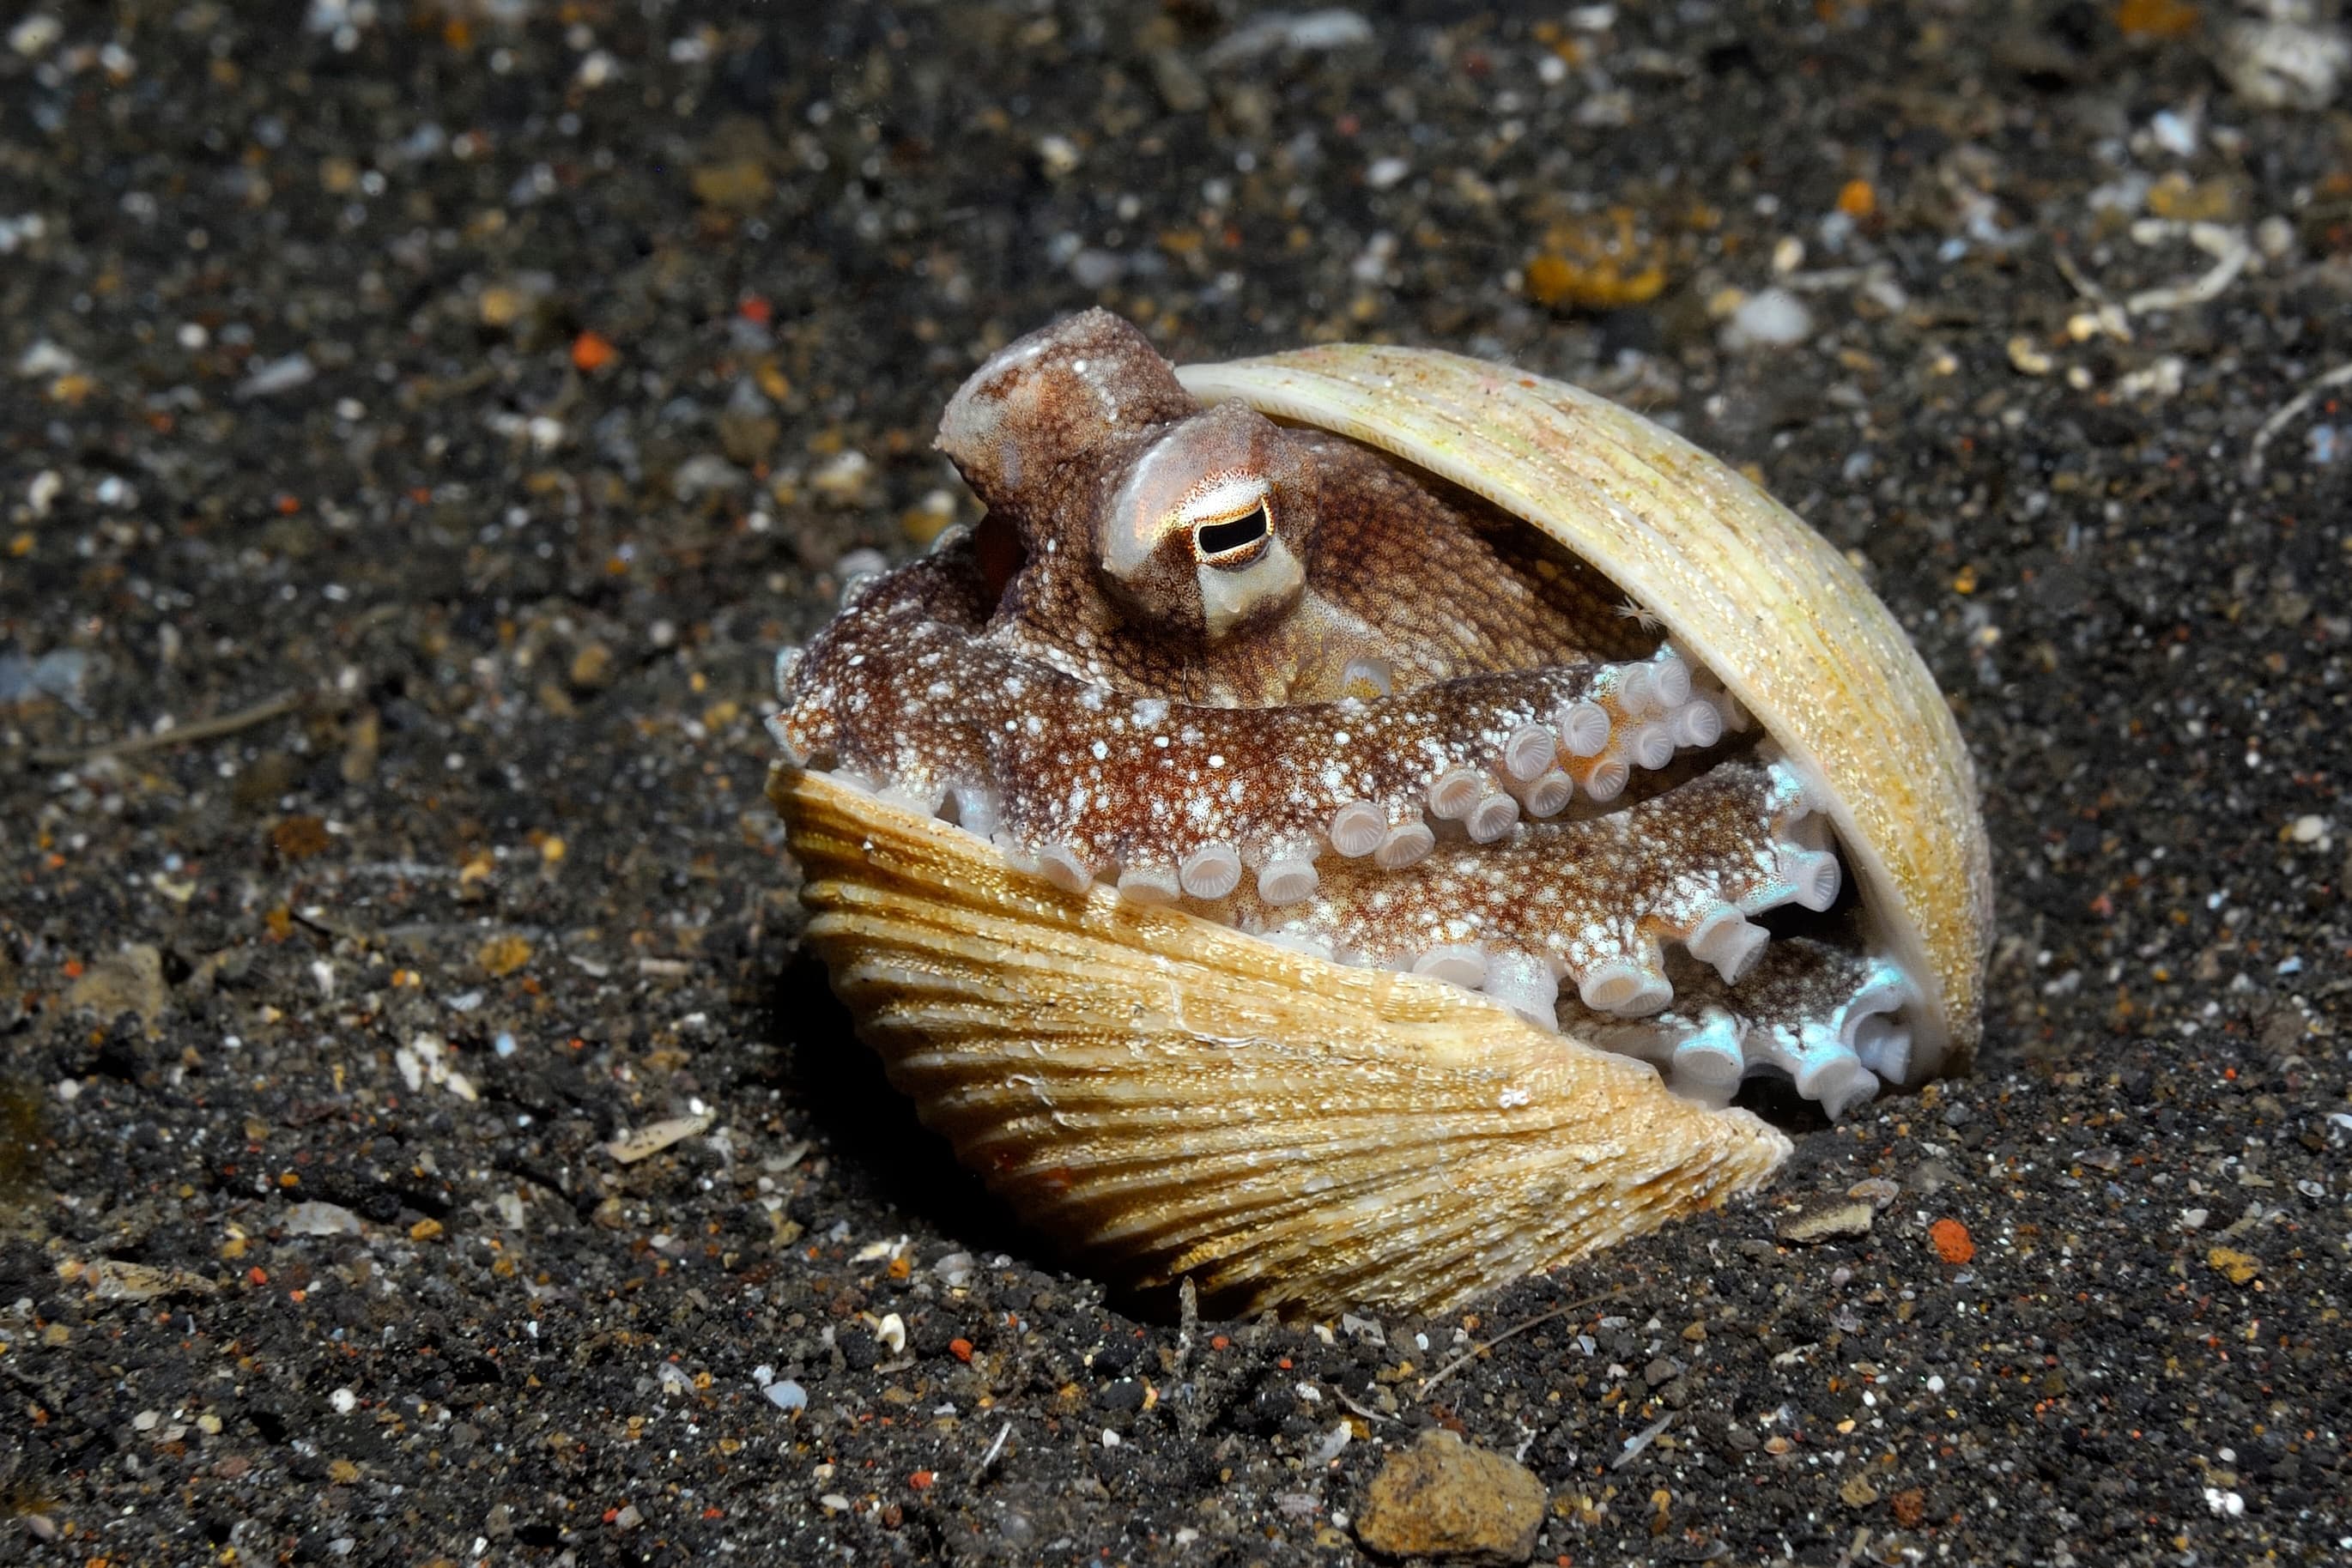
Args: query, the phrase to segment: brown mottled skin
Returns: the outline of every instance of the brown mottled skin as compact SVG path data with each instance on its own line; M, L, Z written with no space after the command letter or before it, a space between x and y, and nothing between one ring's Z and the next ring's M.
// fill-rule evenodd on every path
M1141 333L1120 318L1095 308L1032 335L989 361L950 402L939 443L990 510L991 525L1011 528L1024 555L990 628L991 639L1079 675L1129 690L1204 705L1263 706L1337 697L1350 658L1385 660L1400 689L1468 673L1644 655L1659 639L1617 611L1622 600L1601 578L1475 497L1443 492L1381 454L1326 433L1286 428L1237 405L1202 412ZM1186 538L1168 538L1140 587L1131 591L1099 570L1100 538L1123 485L1146 453L1192 446L1205 462L1238 450L1271 478L1273 530L1305 569L1298 601L1216 638L1207 635Z
M1839 881L1795 776L1767 752L1707 758L1726 710L1595 574L1526 528L1364 447L1230 407L1200 411L1139 331L1093 310L1017 341L981 368L949 405L940 441L989 508L981 528L856 590L782 678L785 709L772 726L790 752L915 809L953 817L1070 890L1115 878L1123 897L1168 902L1351 962L1413 967L1483 988L1526 1016L1551 1024L1560 980L1677 1073L1730 1009L1740 1040L1716 1060L1788 1071L1835 1110L1876 1086L1849 1045L1862 1027L1838 994L1880 971L1810 967L1807 986L1770 980L1801 969L1745 917L1792 902L1825 909ZM1629 769L1667 768L1680 747L1705 765L1648 777L1613 806ZM1699 1061L1695 1092L1727 1093Z
M1001 791L1001 825L1021 846L1076 845L1097 867L1169 862L1206 842L1236 842L1247 865L1314 839L1338 807L1354 800L1396 801L1395 820L1418 819L1430 781L1444 768L1493 751L1498 735L1591 691L1598 667L1583 664L1469 676L1383 697L1247 710L1167 704L1158 723L1139 722L1135 700L1009 652L982 632L988 607L981 570L967 542L961 541L862 587L856 604L814 643L794 681L804 695L786 717L797 749L929 802L959 785L989 784ZM1733 851L1770 824L1696 809L1683 814ZM1651 853L1646 883L1664 897L1669 870ZM1722 792L1701 779L1674 793L1696 801ZM1586 864L1592 896L1603 892L1598 863ZM1536 851L1508 856L1534 874ZM1180 813L1170 804L1197 797L1199 804ZM1678 831L1655 847L1684 847Z

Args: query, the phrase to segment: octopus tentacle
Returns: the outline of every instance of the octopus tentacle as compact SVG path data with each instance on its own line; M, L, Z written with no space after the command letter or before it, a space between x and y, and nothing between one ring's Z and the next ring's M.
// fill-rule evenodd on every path
M1899 1016L1914 1000L1899 968L1804 941L1773 942L1750 917L1787 904L1826 911L1840 893L1840 865L1798 776L1782 762L1728 758L1652 798L1597 815L1559 817L1575 796L1606 803L1634 768L1667 761L1641 739L1664 725L1675 740L1712 743L1745 716L1667 648L1646 660L1465 675L1394 694L1278 708L1196 707L1093 685L988 642L977 563L953 547L866 586L858 611L777 664L786 707L770 725L788 756L993 841L1074 894L1108 875L1136 903L1190 901L1213 917L1328 958L1387 965L1482 990L1532 1020L1656 1062L1678 1092L1720 1103L1750 1075L1778 1073L1835 1114L1906 1073L1909 1040ZM1685 715L1702 706L1717 722L1692 726Z
M1238 896L1226 913L1244 930L1318 942L1358 961L1439 974L1475 987L1499 980L1499 995L1538 1021L1552 1023L1550 1000L1563 979L1587 1009L1619 1017L1654 1015L1675 999L1667 969L1667 944L1679 945L1729 985L1745 977L1761 955L1767 934L1748 917L1789 904L1826 910L1837 894L1836 859L1816 860L1800 830L1811 812L1802 783L1784 764L1725 761L1700 777L1623 811L1580 821L1528 826L1507 843L1486 849L1449 845L1412 873L1366 887L1360 874L1339 872L1311 899L1286 908Z
M1780 940L1737 988L1704 970L1682 975L1673 1009L1637 1021L1589 1013L1570 1003L1564 1010L1566 1025L1596 1044L1654 1062L1677 1091L1714 1104L1726 1103L1742 1081L1761 1075L1783 1078L1833 1118L1873 1097L1885 1082L1903 1082L1910 1070L1911 1038L1902 1013L1918 1003L1916 988L1893 959L1846 951L1808 937Z
M961 818L1073 892L1107 876L1148 900L1164 894L1171 875L1182 894L1213 901L1250 877L1258 897L1280 907L1313 895L1326 853L1392 870L1418 862L1437 841L1425 818L1459 823L1473 843L1497 843L1523 819L1555 816L1572 801L1579 775L1597 801L1622 789L1628 751L1641 767L1665 767L1676 748L1644 752L1637 743L1680 706L1711 700L1690 693L1688 670L1671 651L1629 664L1585 664L1465 675L1389 695L1271 708L1202 707L1118 693L1022 659L977 632L977 580L971 564L952 550L908 566L869 589L857 616L838 621L791 669L781 739L797 755L824 754L902 803L935 813L952 797Z
M1076 893L1113 862L1121 896L1160 904L1189 897L1212 916L1318 956L1396 967L1481 990L1531 1020L1655 1062L1678 1092L1720 1103L1748 1077L1776 1073L1835 1115L1906 1074L1909 1042L1899 1013L1916 1000L1899 967L1800 938L1772 943L1750 917L1788 904L1826 911L1839 894L1840 870L1798 776L1782 762L1730 760L1634 806L1582 820L1517 821L1499 843L1479 844L1468 819L1496 782L1526 772L1533 716L1591 701L1610 706L1612 732L1654 712L1622 665L1463 678L1392 698L1272 710L1186 708L1157 698L1127 698L976 647L954 561L905 568L872 591L856 630L833 631L778 667L790 706L773 727L795 756L829 758L838 776L1023 852L1043 876ZM1318 734L1318 708L1368 734L1403 733L1426 744L1384 764L1337 765L1312 802L1361 788L1330 812L1323 845L1339 852L1318 870L1314 834L1301 830L1290 849L1247 858L1214 800L1188 837L1181 814L1163 810L1156 856L1099 821L1162 799L1145 752L1174 754L1158 770L1181 773L1212 745L1226 747L1234 783L1280 778L1243 765L1250 755L1282 759ZM1092 734L1081 752L1101 765L1139 768L1133 798L1090 807L1053 767L1068 734ZM1466 737L1492 744L1493 772L1438 763ZM1262 833L1307 821L1308 807L1256 814ZM1470 830L1440 844L1419 804ZM973 680L992 684L1005 706L975 707ZM1573 743L1563 725L1548 728L1562 753Z

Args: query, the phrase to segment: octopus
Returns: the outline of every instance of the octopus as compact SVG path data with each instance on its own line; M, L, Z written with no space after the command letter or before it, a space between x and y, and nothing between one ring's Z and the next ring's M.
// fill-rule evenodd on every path
M1200 407L1137 328L1095 309L1019 340L983 363L947 406L937 442L986 507L976 528L950 531L922 559L853 584L835 622L778 663L782 710L769 727L789 759L978 835L1071 897L1107 885L1136 904L1170 905L1340 963L1402 969L1478 991L1530 1021L1654 1063L1675 1092L1719 1106L1751 1078L1779 1079L1835 1117L1907 1073L1915 986L1853 931L1852 898L1819 794L1727 692L1598 572L1483 500L1341 436L1285 425L1237 404Z

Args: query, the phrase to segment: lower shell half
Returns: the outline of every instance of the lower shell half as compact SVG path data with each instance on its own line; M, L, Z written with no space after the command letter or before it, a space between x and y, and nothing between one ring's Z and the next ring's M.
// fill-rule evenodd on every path
M808 937L894 1083L1023 1220L1075 1246L1082 1262L1136 1286L1188 1280L1225 1310L1333 1311L1352 1303L1434 1312L1538 1269L1560 1264L1759 1186L1790 1152L1787 1138L1746 1110L1709 1108L1664 1092L1654 1068L1531 1026L1497 1003L1435 979L1329 963L1175 910L1136 907L1104 887L1071 894L1014 867L982 840L817 773L779 766L769 784L807 879Z

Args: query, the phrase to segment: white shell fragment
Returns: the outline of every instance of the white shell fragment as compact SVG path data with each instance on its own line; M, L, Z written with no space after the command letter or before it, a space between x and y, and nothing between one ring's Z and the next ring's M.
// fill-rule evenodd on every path
M709 1130L718 1118L714 1111L667 1118L625 1133L603 1145L607 1155L623 1166L640 1162L678 1143Z

